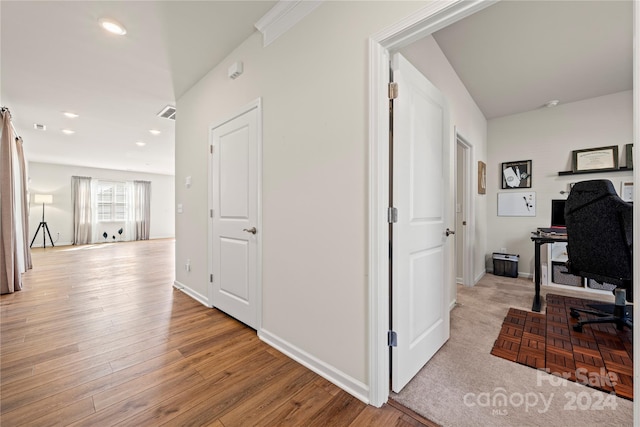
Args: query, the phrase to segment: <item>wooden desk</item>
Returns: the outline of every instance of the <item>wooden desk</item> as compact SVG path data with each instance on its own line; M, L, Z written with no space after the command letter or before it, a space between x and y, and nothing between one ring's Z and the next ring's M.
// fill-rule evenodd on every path
M567 238L566 234L559 234L555 235L545 233L531 232L531 239L534 243L535 247L535 261L534 270L535 290L535 294L531 311L540 312L541 308L541 302L540 289L541 281L540 248L543 244L563 242L567 242Z

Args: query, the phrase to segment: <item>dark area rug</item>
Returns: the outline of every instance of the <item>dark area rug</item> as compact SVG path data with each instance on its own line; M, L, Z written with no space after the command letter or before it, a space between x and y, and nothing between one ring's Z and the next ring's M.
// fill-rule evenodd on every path
M614 324L593 324L585 325L582 332L575 332L571 326L578 321L570 316L570 307L585 308L590 304L598 304L598 301L589 300L552 294L546 294L546 314L530 312L514 308L510 308L491 352L493 355L537 369L545 370L551 374L607 392L614 392L617 396L633 400L633 372L632 331L627 328L619 332Z

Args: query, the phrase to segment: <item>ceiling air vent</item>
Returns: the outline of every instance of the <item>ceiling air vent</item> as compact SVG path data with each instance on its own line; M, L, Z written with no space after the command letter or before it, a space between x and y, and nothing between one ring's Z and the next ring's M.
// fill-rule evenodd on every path
M46 131L46 125L35 123L34 124L34 128L35 130Z
M176 108L172 106L169 105L165 107L157 114L160 117L175 120L176 110Z

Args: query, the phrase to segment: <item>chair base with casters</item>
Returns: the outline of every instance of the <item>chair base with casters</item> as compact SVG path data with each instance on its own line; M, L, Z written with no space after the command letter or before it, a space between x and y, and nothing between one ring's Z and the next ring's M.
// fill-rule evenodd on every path
M578 319L581 313L593 315L599 317L595 319L581 320L577 324L573 325L573 329L577 332L582 332L583 326L587 324L610 323L614 323L619 331L623 331L625 326L633 330L632 305L626 305L626 289L615 289L615 304L589 305L597 309L594 310L582 309L571 307L570 312L571 317Z

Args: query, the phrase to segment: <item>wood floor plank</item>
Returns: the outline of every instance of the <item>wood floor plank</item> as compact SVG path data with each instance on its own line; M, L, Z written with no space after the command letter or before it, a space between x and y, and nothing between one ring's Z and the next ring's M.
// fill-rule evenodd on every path
M365 409L366 405L354 397L345 393L340 393L335 396L309 419L305 422L305 426L311 427L336 426L349 426L359 415Z
M0 426L49 425L204 426L225 427L251 425L425 426L395 408L374 408L366 405L261 341L255 331L215 309L207 308L174 287L175 242L170 239L37 249L32 250L34 268L23 275L23 290L0 297Z
M197 425L206 425L218 419L219 415L234 406L230 398L241 391L246 385L254 381L258 381L268 375L269 370L285 366L286 362L275 358L266 352L261 351L253 357L228 365L216 375L209 378L203 382L175 396L171 399L160 402L155 407L151 407L137 415L126 420L123 425L149 426L168 425L183 425L182 423Z
M248 425L262 425L262 418L285 403L299 390L312 382L315 378L315 374L302 366L296 364L283 375L276 378L260 390L245 399L224 415L219 420L227 427L240 427Z
M259 353L272 358L271 365L262 366L257 370L246 370L245 365L254 361L248 359L230 372L236 376L232 381L229 380L228 369L209 379L218 391L213 401L204 400L179 415L164 425L196 426L208 424L218 419L253 394L259 391L275 378L283 375L291 369L294 362L272 357L269 353L263 351Z
M62 375L57 378L52 378L45 383L38 381L39 377L32 377L24 379L14 383L9 387L3 390L2 403L2 413L11 411L21 406L35 402L63 391L91 381L97 378L104 377L112 372L110 365L107 362L99 365L86 369L76 371L70 374Z
M28 425L34 420L44 416L49 411L59 410L73 402L92 396L149 373L165 369L167 366L171 366L176 360L183 360L180 354L176 351L151 360L112 374L98 378L67 390L61 391L57 389L55 383L49 385L57 393L49 397L26 404L13 411L3 414L0 418L1 422L7 421L9 425Z
M321 410L334 396L314 382L308 383L283 404L271 412L266 414L259 420L259 424L265 426L302 426L310 416ZM375 409L373 412L378 413Z
M378 425L395 426L419 425L416 421L403 414L399 414L397 410L388 405L383 405L383 407L378 409L370 406L365 407L364 409L348 427L367 427L377 423Z
M116 425L120 422L126 419L136 415L153 406L159 400L163 401L171 399L173 396L202 382L202 378L195 372L191 372L180 376L175 376L162 383L150 388L145 389L131 398L126 400L122 400L101 410L90 416L70 425L75 426L85 426L90 427L106 425ZM123 425L132 425L128 421Z
M33 421L31 425L35 426L46 425L57 425L61 426L68 425L91 414L95 413L92 398L84 398L84 399L76 401L67 406L62 407L54 411L49 412L44 416Z

